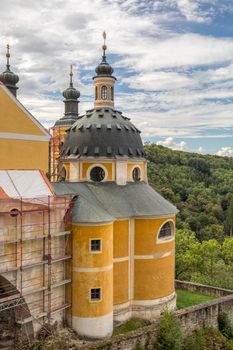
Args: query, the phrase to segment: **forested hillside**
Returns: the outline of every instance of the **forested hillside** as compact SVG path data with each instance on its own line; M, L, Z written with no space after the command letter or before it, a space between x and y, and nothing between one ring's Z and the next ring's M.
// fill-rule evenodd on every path
M148 173L150 184L166 198L176 205L180 211L177 217L176 252L176 278L233 289L233 159L207 155L202 155L178 151L174 151L164 147L152 144L145 146L146 156L148 160Z
M178 207L180 211L177 218L177 228L184 229L190 229L196 233L196 236L200 241L215 238L222 242L224 235L229 236L233 235L233 158L225 158L212 155L203 155L173 150L153 144L145 145L146 157L148 161L148 173L150 184L166 198Z

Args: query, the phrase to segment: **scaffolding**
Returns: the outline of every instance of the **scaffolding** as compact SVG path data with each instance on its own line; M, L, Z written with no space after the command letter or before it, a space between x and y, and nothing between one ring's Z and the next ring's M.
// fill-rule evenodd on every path
M50 132L51 137L49 145L49 177L50 181L58 181L60 176L59 160L62 146L63 146L65 134L64 130L59 127L57 128L54 127L49 129L49 134Z
M71 248L70 232L71 218L71 198L64 196L49 196L26 199L0 199L0 313L13 311L15 326L35 334L43 325L58 322L62 323L67 312L71 306ZM33 336L27 334L27 339Z

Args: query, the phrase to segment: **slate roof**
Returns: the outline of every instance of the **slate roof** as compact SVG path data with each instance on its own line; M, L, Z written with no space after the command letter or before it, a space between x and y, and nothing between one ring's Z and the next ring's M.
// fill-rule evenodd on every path
M66 137L62 151L62 158L94 157L119 158L123 157L132 158L144 158L144 153L142 141L140 135L140 131L131 123L129 118L125 117L122 113L111 108L105 108L97 108L87 111L85 115L79 117L69 130Z
M147 184L143 182L133 183L128 183L124 186L120 186L113 182L105 182L96 184L88 182L79 183L63 182L58 182L52 184L57 195L71 194L78 197L74 200L73 213L73 222L86 222L90 223L109 222L119 218L132 217L158 217L178 214L178 210Z

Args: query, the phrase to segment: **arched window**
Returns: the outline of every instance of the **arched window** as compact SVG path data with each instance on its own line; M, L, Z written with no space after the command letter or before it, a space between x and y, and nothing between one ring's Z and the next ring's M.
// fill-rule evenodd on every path
M140 181L141 171L139 167L135 167L132 172L132 176L134 181L136 182Z
M107 98L107 87L106 86L102 86L101 89L101 96L102 100L106 100Z
M113 102L114 98L114 89L115 88L111 87L111 99Z
M91 168L90 175L90 179L95 182L99 182L103 181L105 177L105 173L104 169L98 166L97 166L92 169Z
M65 181L66 179L66 169L64 166L61 171L60 180L61 181Z
M95 100L99 99L98 98L98 89L96 85L95 90Z
M167 238L171 238L173 234L174 230L174 225L172 221L169 221L165 223L160 230L158 238L161 239Z

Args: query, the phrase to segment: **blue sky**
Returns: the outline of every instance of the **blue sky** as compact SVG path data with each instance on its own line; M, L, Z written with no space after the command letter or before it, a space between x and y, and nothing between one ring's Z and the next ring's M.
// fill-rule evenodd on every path
M32 0L27 3L20 0L1 0L1 10L8 15L1 18L1 28L0 67L4 70L5 59L4 54L6 42L10 42L12 49L11 68L20 75L18 97L34 115L47 127L51 126L63 113L62 91L67 87L69 65L73 63L75 70L74 82L81 93L80 104L80 113L93 106L93 81L94 69L101 59L102 31L107 30L108 61L112 64L117 81L115 101L117 109L121 110L141 129L143 140L161 144L174 149L233 156L233 0L78 0L58 0L42 1Z

